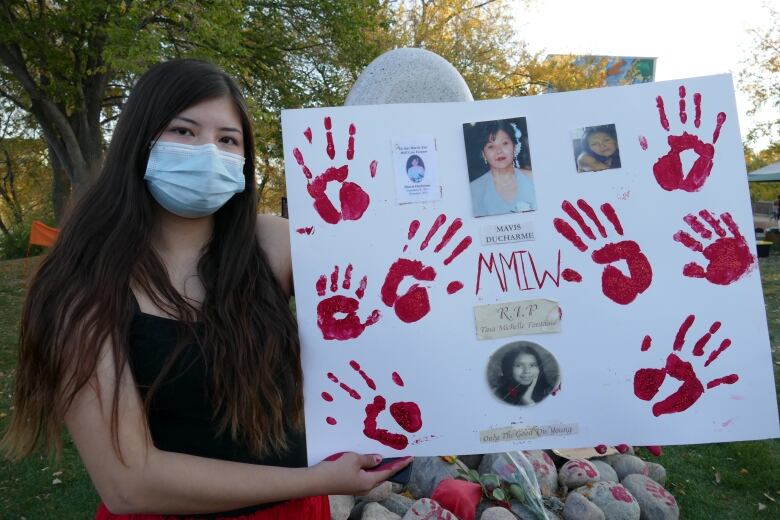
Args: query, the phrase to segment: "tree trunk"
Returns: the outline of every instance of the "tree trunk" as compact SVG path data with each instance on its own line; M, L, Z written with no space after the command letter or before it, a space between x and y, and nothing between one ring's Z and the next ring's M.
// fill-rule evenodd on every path
M58 158L49 145L49 159L52 169L52 176L51 195L54 217L56 225L59 226L68 209L71 192L71 184L70 179Z

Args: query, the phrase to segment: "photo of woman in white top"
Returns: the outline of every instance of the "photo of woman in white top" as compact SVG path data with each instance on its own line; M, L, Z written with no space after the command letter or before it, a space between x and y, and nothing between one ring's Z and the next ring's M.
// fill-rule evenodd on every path
M482 122L464 126L464 136L467 148L471 153L473 160L469 162L470 184L473 208L475 217L532 211L537 209L530 159L526 150L525 119L519 118L512 120L505 120ZM477 167L474 163L474 157L477 153L482 164ZM478 175L473 174L478 167Z

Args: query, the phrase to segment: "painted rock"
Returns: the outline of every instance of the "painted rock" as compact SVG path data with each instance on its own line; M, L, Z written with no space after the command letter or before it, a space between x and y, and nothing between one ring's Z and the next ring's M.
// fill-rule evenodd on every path
M559 481L561 485L569 489L577 488L586 484L600 481L600 475L598 471L590 461L583 459L573 459L565 463L560 469L558 476Z
M609 463L613 468L617 474L618 478L622 481L627 475L634 474L648 475L648 470L647 463L643 460L636 456L626 454L624 455L615 455L610 458Z
M579 493L596 505L604 514L605 520L640 520L640 505L622 484L604 481L591 484L575 489L572 493Z
M604 514L601 509L581 494L572 492L567 496L563 513L564 520L605 520Z
M457 474L457 470L456 466L446 463L439 457L416 457L412 465L412 469L409 481L407 485L407 490L416 498L430 497L436 487L443 479L450 478L454 478Z
M364 509L360 520L402 520L401 516L392 512L375 502L371 502Z
M402 520L459 520L453 514L445 509L436 502L427 498L421 498L414 503L403 517Z
M677 520L679 517L679 507L674 497L658 483L652 479L646 476L637 474L630 474L622 482L623 486L630 491L639 504L641 511L641 520Z
M600 480L603 481L619 482L619 479L614 469L607 463L601 460L590 460L591 464L597 469L600 475Z
M558 489L558 473L554 463L548 454L542 450L531 450L523 452L526 457L532 465L543 496L552 496Z

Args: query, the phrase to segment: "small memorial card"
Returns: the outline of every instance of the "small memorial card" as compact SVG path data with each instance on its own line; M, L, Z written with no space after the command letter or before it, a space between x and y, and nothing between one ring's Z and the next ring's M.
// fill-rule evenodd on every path
M560 332L561 311L557 302L545 299L536 299L478 306L474 307L476 326L477 338L481 340L509 337L518 335Z
M485 226L480 227L481 241L483 246L499 245L517 242L535 240L532 222L516 222Z
M441 199L441 190L438 179L435 138L430 137L417 137L393 142L393 157L396 188L398 203L403 204L408 203L432 201Z

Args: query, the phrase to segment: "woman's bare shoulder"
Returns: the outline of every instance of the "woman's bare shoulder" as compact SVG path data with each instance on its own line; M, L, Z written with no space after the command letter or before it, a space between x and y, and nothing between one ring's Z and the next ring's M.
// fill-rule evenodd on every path
M266 255L277 279L286 293L290 295L292 288L292 273L289 225L287 219L272 215L258 214L256 227L258 242Z

